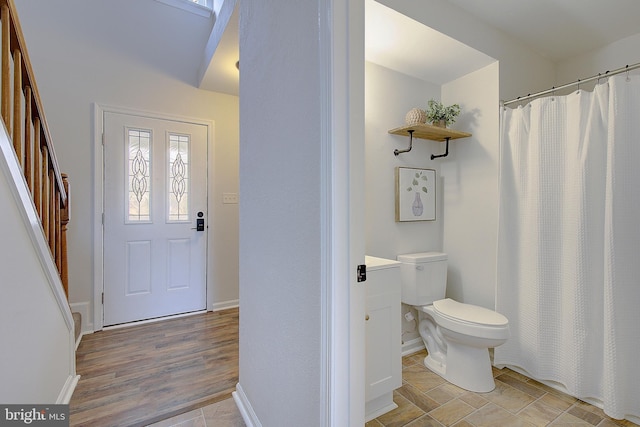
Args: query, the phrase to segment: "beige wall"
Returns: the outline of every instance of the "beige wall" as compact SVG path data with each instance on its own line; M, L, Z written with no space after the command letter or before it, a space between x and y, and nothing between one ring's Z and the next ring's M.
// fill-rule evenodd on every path
M444 250L449 256L448 269L447 296L463 302L479 305L493 309L495 305L497 224L498 214L499 113L498 107L499 99L498 64L497 62L442 86L442 100L447 105L459 103L464 112L454 126L458 129L472 133L472 137L453 141L450 156L442 159L441 165L444 199Z
M603 47L575 57L564 60L558 63L557 70L556 85L560 85L597 75L599 73L604 73L608 70L612 70L635 64L640 62L640 33L623 39L622 39Z
M414 107L425 108L429 99L440 99L440 86L420 80L367 61L365 71L365 200L366 248L367 255L396 260L397 254L435 250L442 251L442 205L441 182L437 179L437 221L395 222L395 167L406 167L435 169L438 176L441 163L430 160L430 153L443 151L443 145L436 142L414 138L412 151L395 156L394 149L407 149L410 138L389 134L387 130L405 125L405 114Z

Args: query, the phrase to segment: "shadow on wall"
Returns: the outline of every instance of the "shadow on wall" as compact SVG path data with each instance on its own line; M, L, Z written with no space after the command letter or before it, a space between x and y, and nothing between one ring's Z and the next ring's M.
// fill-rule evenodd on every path
M447 274L446 297L453 299L457 301L465 301L463 288L461 284L462 282L462 277L461 273L459 269L449 264Z

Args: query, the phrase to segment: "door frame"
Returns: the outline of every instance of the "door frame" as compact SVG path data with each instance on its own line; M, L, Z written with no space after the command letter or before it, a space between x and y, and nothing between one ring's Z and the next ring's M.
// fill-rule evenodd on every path
M93 138L94 142L93 161L94 196L93 225L94 244L93 253L93 331L103 330L103 323L104 309L102 301L102 294L104 290L104 249L103 226L104 198L104 158L103 147L104 113L109 112L161 120L178 121L207 126L207 211L208 238L206 246L207 253L205 266L207 299L206 306L207 312L211 309L213 302L213 277L208 272L210 251L213 246L215 217L212 194L215 194L214 165L215 142L214 135L214 121L182 116L101 104L93 103Z

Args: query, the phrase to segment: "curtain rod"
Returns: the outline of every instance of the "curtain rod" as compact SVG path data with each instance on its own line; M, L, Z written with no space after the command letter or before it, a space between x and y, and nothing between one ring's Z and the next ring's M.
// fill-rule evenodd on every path
M509 104L519 102L551 93L566 88L599 79L608 77L617 74L630 71L635 69L640 68L640 63L632 65L628 65L624 67L611 71L607 71L603 74L599 74L595 76L582 80L578 79L577 81L570 83L557 87L553 87L550 89L531 94L513 99L502 103L505 106Z

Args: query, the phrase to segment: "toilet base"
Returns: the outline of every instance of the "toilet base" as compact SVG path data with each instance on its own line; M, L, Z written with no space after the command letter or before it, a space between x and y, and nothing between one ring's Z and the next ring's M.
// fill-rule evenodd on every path
M445 362L442 363L429 356L425 358L424 363L426 367L447 381L461 388L474 392L491 392L495 387L495 383L491 366L488 349L471 347L454 341L448 342Z
M435 359L429 355L424 359L424 364L428 369L437 374L446 380L446 365Z

